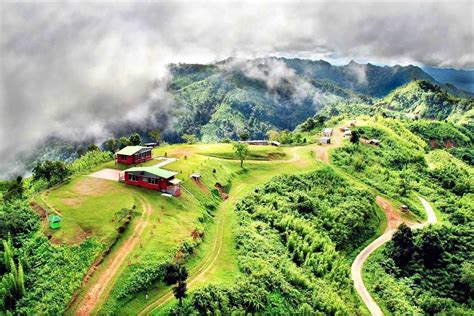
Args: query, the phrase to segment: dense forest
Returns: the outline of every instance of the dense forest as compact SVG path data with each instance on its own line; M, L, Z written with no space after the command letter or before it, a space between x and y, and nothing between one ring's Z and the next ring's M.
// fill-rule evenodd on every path
M474 235L473 221L474 217L473 195L474 191L474 174L471 167L453 156L446 150L436 149L432 151L429 145L410 132L408 127L425 136L422 127L425 123L408 123L407 126L398 121L389 119L380 119L378 123L355 130L364 138L378 138L381 142L380 146L352 144L336 150L333 158L334 163L368 184L410 206L413 211L423 214L417 209L416 195L426 196L442 214L443 220L441 224L412 231L403 225L389 244L372 258L367 269L367 277L370 287L376 298L388 312L409 314L426 313L468 314L472 304L472 274ZM430 150L425 159L424 150ZM446 123L445 128L454 128ZM452 134L453 141L457 134Z
M308 174L276 177L247 196L236 206L239 224L236 234L239 270L244 274L234 286L222 286L212 285L196 290L174 313L205 313L258 312L280 314L295 311L302 313L320 312L326 314L342 313L347 314L360 313L358 301L351 287L350 272L350 253L362 244L374 234L380 221L377 215L373 195L345 180L328 166Z

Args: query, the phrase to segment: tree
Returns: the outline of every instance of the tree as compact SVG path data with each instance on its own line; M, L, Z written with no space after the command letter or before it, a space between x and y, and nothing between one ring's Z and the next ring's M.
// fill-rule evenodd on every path
M196 136L197 135L191 134L186 134L182 135L182 139L186 142L184 143L190 144L194 144L198 142L198 140Z
M278 131L274 130L270 130L267 132L267 136L270 141L279 141L280 135L280 133Z
M154 129L156 130L153 130L148 133L149 137L150 137L156 141L158 143L160 143L161 139L161 133L159 129Z
M112 139L108 139L104 144L105 150L111 152L111 153L115 153L118 149L119 145L116 139L110 138Z
M100 149L97 145L93 144L91 144L87 147L87 151L89 152L94 151L100 151Z
M179 300L179 304L182 305L182 299L186 297L187 286L186 281L188 274L186 269L183 265L179 264L169 264L165 269L165 273L164 280L167 285L176 284L173 288L174 296Z
M242 169L243 167L243 161L245 160L249 153L249 149L247 144L236 142L233 144L233 148L236 155L240 160L240 165Z
M429 268L433 268L441 257L444 251L444 248L442 244L442 241L439 235L439 231L434 229L430 229L428 230L424 230L421 239L421 252L424 262L425 266Z
M64 180L70 173L70 172L65 163L61 161L53 161L47 160L38 163L33 170L33 180L45 179L49 185L56 184L64 181Z
M6 201L10 202L16 199L22 198L24 190L23 185L23 180L21 176L18 176L15 182L8 188L7 192L4 193L3 198Z
M359 142L360 136L358 131L352 131L351 133L350 142L354 144L358 144Z
M118 139L118 149L121 149L131 145L130 139L126 137L122 137Z
M141 145L142 141L140 135L137 133L132 134L129 138L130 144L136 146L137 146Z
M249 139L249 137L250 137L248 132L244 131L245 132L240 132L238 135L240 140L243 141L245 141Z
M410 228L406 224L401 224L398 229L395 233L392 240L391 256L395 263L399 267L403 267L407 265L410 261L412 257L415 250L415 247L413 239L413 234Z
M288 130L284 130L280 132L280 136L279 138L281 143L285 144L289 144L292 143L292 133Z

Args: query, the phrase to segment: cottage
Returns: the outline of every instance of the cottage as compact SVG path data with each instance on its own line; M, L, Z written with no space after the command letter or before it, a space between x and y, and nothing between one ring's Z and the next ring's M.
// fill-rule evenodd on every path
M49 225L51 229L57 229L61 227L61 217L57 215L53 215L49 216Z
M331 128L325 128L323 131L323 136L328 137L332 136L333 132L333 129Z
M350 137L352 133L351 132L350 130L346 130L348 131L344 131L343 137Z
M320 143L323 144L329 144L331 143L331 139L328 137L321 137L320 139Z
M135 167L128 169L124 171L124 182L127 184L141 187L155 190L163 192L170 194L174 196L179 196L181 193L180 186L181 180L175 178L176 172L166 170L155 166L149 167Z
M269 142L266 140L249 140L245 141L240 141L240 143L242 143L250 145L257 145L264 146L269 145Z
M407 205L402 204L401 206L400 204L400 207L401 211L405 213L408 212L409 209Z
M147 147L156 147L160 145L156 142L151 142L149 143L148 143L143 144Z
M148 161L152 159L152 148L148 147L138 146L127 146L116 153L116 161L117 163L129 165L142 163Z
M192 173L190 176L190 178L196 181L200 180L201 176L201 174L199 173Z

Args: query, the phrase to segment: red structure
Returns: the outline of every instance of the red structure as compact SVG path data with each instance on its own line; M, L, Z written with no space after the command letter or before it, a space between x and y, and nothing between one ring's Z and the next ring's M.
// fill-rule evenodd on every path
M124 176L123 181L127 184L155 190L163 192L170 194L174 196L180 196L181 192L180 187L181 180L175 178L176 172L165 170L158 167L153 166L151 167L136 167L128 169L124 171Z
M148 161L152 159L152 148L139 146L127 146L116 153L116 161L117 163L129 165L142 163Z

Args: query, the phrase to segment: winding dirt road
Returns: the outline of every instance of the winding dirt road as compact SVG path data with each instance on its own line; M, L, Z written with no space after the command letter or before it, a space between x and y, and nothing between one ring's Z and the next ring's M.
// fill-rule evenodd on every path
M398 227L403 221L389 202L378 195L376 202L379 205L383 208L387 217L388 223L387 227L384 233L361 251L354 261L351 267L351 273L355 288L372 315L377 316L383 315L383 312L367 290L363 282L362 275L363 266L368 257L378 248L390 240ZM437 221L436 215L431 206L425 199L419 197L420 200L427 214L427 221L423 223L412 223L406 222L404 223L413 229L421 228L427 225L436 223Z
M149 221L149 218L152 212L152 208L149 202L144 198L138 196L138 199L142 205L143 211L141 216L136 223L133 232L112 255L110 262L106 269L102 273L95 283L96 284L91 285L82 300L78 305L79 306L74 315L82 316L91 314L97 304L97 303L106 290L124 262L127 256L136 246L139 242L142 235Z

